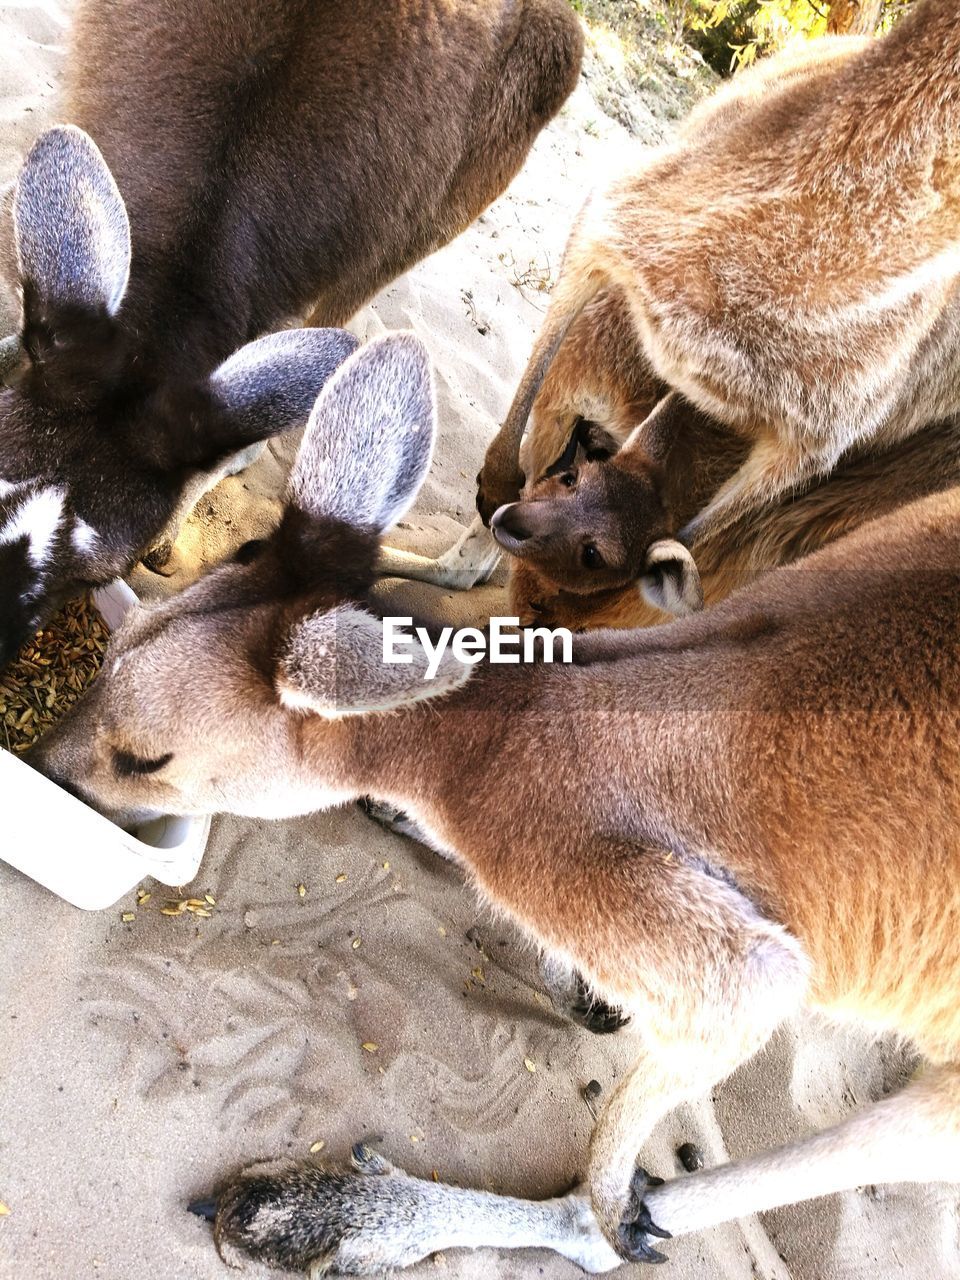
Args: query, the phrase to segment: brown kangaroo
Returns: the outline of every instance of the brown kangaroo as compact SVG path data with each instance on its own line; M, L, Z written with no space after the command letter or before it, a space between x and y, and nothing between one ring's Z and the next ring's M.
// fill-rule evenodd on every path
M227 360L258 336L309 316L314 325L340 325L385 283L465 228L514 176L539 132L577 82L582 46L580 23L565 0L310 0L83 0L75 17L66 103L70 125L48 131L28 155L12 197L6 273L23 297L22 330L0 348L9 386L0 386L0 666L25 635L81 584L100 583L126 571L151 548L158 567L182 517L205 488L249 459L249 447L306 416L327 373L353 344L346 337L324 343L322 359L297 338L255 349L218 376Z
M887 446L960 411L960 251L960 178L955 141L960 127L960 34L953 0L922 0L884 39L831 38L772 59L743 75L692 114L678 142L655 153L589 198L572 229L550 309L501 430L487 449L477 500L481 518L432 570L415 565L415 574L466 587L487 571L497 551L485 526L500 507L517 499L523 480L518 460L522 432L541 382L577 314L604 290L619 288L628 302L633 325L654 374L698 409L739 433L748 446L743 462L679 533L687 545L828 471L853 447Z
M498 544L510 554L509 611L525 625L536 622L577 629L646 626L720 600L767 569L793 561L866 522L919 497L960 484L960 423L954 418L932 424L887 449L852 449L829 475L747 513L714 534L708 531L692 546L692 560L674 536L742 462L746 447L742 437L708 419L671 392L618 451L615 433L583 419L576 420L566 449L538 479L526 483L521 501L498 509L491 527ZM532 437L545 421L535 405Z
M380 339L350 356L328 380L310 417L289 485L284 518L257 558L223 567L175 599L136 610L113 636L102 673L88 695L33 753L34 764L119 821L170 811L287 817L369 794L406 810L436 845L460 861L475 888L541 949L555 973L579 974L598 999L630 1016L637 1057L600 1116L591 1145L587 1190L538 1205L411 1180L361 1151L357 1175L327 1174L309 1167L243 1177L198 1210L215 1216L218 1241L237 1244L270 1263L368 1274L452 1245L548 1245L600 1272L627 1258L657 1260L663 1238L867 1182L954 1180L960 1176L960 620L960 487L900 508L788 567L776 569L712 609L659 628L575 637L571 664L462 665L448 649L429 680L426 639L411 640L406 663L384 661L384 624L365 606L382 534L412 501L429 465L436 416L426 354L410 334ZM761 1047L778 1024L802 1006L900 1033L926 1056L928 1068L903 1091L800 1143L660 1184L636 1166L637 1153L659 1118L683 1101L702 1095ZM485 785L463 787L465 759Z

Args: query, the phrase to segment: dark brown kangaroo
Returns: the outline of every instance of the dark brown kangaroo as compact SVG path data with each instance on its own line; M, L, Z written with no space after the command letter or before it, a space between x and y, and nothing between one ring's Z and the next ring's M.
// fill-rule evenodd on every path
M259 335L311 315L313 325L339 325L386 282L463 229L508 184L534 139L575 85L583 43L578 20L564 0L360 0L345 6L333 0L142 0L85 0L75 18L66 112L75 125L48 131L25 161L10 207L14 227L4 265L24 300L19 340L3 344L7 388L0 389L0 660L72 590L126 571L177 526L196 498L265 437L303 420L326 376L354 344L344 336L285 337L238 352Z

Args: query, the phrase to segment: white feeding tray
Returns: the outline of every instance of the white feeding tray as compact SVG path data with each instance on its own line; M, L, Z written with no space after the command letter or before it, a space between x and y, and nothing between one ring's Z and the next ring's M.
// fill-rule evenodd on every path
M160 817L130 834L66 792L10 752L0 749L0 858L72 904L85 910L100 910L113 905L143 879L150 876L169 886L186 885L197 874L210 829L210 818ZM138 597L120 580L94 592L94 602L110 629L115 629Z

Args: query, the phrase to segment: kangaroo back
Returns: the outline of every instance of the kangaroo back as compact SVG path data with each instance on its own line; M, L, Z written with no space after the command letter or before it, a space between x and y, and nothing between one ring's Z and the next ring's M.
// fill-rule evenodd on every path
M78 14L69 77L69 115L97 140L130 212L134 253L127 312L132 326L162 322L170 341L183 349L198 342L220 358L243 341L317 304L315 323L340 324L385 283L464 228L504 187L519 167L534 137L570 93L578 75L582 38L577 20L559 0L465 0L453 7L441 0L362 0L346 7L335 0L276 0L240 5L219 0L146 0L133 7L119 0L86 0Z

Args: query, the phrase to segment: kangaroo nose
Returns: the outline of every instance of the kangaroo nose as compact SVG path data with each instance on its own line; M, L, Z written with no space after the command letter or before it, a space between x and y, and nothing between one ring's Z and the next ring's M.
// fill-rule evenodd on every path
M60 789L81 802L85 802L84 796L76 785L55 769L47 767L42 762L34 759L31 752L25 757L27 762L43 774Z
M524 518L523 503L513 503L499 507L492 517L490 526L497 540L509 550L512 544L521 543L529 538L532 533Z

